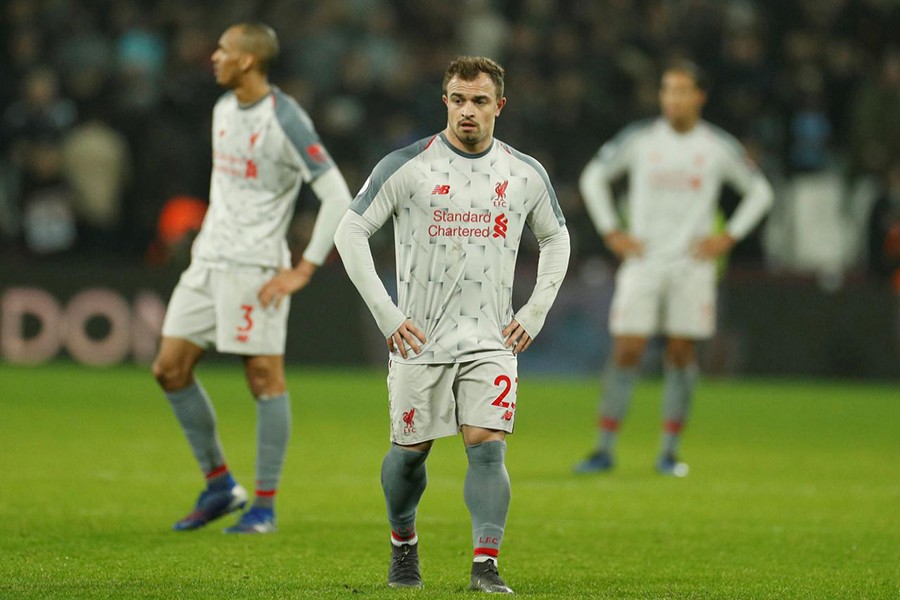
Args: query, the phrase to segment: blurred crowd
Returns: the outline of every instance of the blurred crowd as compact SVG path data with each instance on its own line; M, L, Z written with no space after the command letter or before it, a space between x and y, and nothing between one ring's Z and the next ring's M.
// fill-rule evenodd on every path
M894 0L342 0L196 0L8 0L3 3L0 70L0 254L33 258L90 253L158 264L181 257L209 192L211 107L220 93L211 76L210 56L223 29L237 21L260 20L275 26L283 49L271 79L306 107L353 190L358 189L376 161L388 152L442 129L445 117L439 88L445 65L457 54L491 55L507 68L507 106L498 123L497 137L542 161L551 175L573 232L574 256L583 259L603 253L577 192L577 175L601 144L632 120L656 114L659 68L676 57L692 58L709 72L713 85L705 116L738 137L777 186L795 177L826 172L848 181L870 181L871 197L863 212L867 246L858 261L875 273L890 273L900 265L900 4ZM303 191L292 236L301 245L317 203ZM765 254L758 233L734 259L763 264Z

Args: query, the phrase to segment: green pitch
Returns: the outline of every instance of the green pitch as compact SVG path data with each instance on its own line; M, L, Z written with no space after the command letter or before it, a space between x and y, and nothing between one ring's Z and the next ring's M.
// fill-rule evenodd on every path
M390 545L377 473L388 443L383 373L295 370L288 375L294 403L294 434L278 503L279 533L273 536L234 537L221 534L231 516L196 532L173 533L170 524L189 510L202 481L169 408L146 368L95 370L65 364L36 368L0 368L0 598L466 598L471 540L461 486L466 463L459 438L439 441L429 461L429 484L418 515L425 590L395 592L384 585ZM659 383L642 382L621 438L618 469L610 475L575 477L569 468L589 450L598 383L592 380L542 379L522 373L516 434L510 438L508 464L513 486L513 502L500 564L503 575L522 598L900 598L900 389L894 384L702 381L683 453L693 469L686 480L662 479L651 471L656 450ZM216 405L229 464L244 486L252 488L256 414L236 364L202 368L200 374Z

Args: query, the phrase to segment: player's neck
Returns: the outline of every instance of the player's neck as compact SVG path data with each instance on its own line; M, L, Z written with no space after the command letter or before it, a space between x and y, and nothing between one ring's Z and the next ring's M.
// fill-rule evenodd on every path
M471 145L465 144L456 134L449 125L444 131L444 137L453 147L462 152L468 154L480 154L489 148L493 142L493 136L489 135L482 139L477 144Z
M668 125L679 134L686 134L693 130L699 122L699 117L690 118L681 120L670 120Z
M269 94L271 91L271 86L267 79L261 77L257 78L247 78L238 86L232 89L239 103L243 105L248 105L253 104Z

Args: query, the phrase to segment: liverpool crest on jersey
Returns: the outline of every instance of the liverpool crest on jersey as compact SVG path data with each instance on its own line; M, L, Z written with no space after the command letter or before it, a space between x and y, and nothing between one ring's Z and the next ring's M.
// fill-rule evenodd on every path
M495 189L495 195L492 201L495 207L507 207L506 196L506 192L508 185L508 180L504 180L503 182L496 184Z

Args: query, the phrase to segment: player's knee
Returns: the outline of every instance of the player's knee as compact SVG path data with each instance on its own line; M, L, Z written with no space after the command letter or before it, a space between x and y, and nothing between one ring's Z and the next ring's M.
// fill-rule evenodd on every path
M192 373L190 369L178 363L158 358L154 362L152 368L153 376L163 390L169 392L178 390L188 386L192 380Z
M645 339L637 336L621 336L615 338L613 349L613 362L617 367L624 368L633 368L638 366L642 357L645 344Z
M613 357L616 366L624 368L630 368L638 366L642 355L642 348L628 345L615 348Z
M690 342L682 341L678 341L673 343L669 343L666 350L666 362L671 366L677 368L684 368L695 362L694 345Z
M277 396L285 392L286 387L283 374L278 370L265 365L247 366L246 373L247 383L252 394L256 398Z

